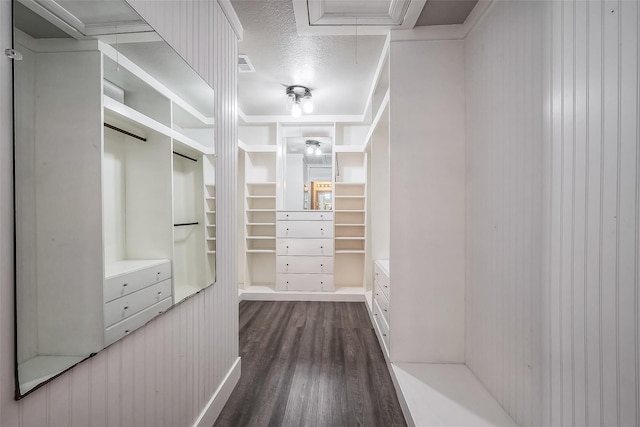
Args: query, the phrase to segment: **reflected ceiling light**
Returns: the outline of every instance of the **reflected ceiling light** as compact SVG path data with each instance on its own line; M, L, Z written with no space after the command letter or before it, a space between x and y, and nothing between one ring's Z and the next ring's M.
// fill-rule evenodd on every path
M305 140L306 150L306 154L310 155L314 154L317 155L321 155L322 153L321 149L320 148L320 142L315 140L307 140L306 142Z
M302 113L309 114L313 112L313 108L312 95L310 89L306 87L298 85L291 85L286 88L287 102L287 106L293 117L300 117Z

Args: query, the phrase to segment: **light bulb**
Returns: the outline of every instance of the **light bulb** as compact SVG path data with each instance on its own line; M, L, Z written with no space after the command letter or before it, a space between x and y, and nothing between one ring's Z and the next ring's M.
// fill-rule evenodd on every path
M322 153L320 148L318 148L320 147L316 148L315 153L315 155L321 155Z
M295 95L291 93L287 95L286 105L287 111L291 111L296 102L295 101Z
M291 109L291 113L293 117L300 117L302 113L302 111L299 103L294 103Z
M305 95L302 100L302 104L303 110L305 114L309 114L313 112L314 107L312 102L311 95Z
M314 151L313 146L309 145L307 145L306 149L306 153L309 155L313 154Z

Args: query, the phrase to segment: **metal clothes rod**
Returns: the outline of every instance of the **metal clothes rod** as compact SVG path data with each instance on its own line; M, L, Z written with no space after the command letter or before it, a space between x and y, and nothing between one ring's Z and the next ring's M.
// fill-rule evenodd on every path
M177 226L181 226L196 225L200 223L197 222L193 222L189 223L182 223L174 224L174 226L179 227Z
M142 141L147 141L147 138L141 137L112 125L105 122L104 125L106 127L114 130L124 134Z
M174 151L173 154L174 154L181 157L185 158L192 161L197 162L198 160L193 158Z

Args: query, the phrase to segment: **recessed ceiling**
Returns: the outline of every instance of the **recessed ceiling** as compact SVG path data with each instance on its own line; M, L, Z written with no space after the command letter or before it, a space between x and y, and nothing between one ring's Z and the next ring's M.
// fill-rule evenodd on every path
M471 12L478 2L478 0L428 0L417 20L416 26L446 25L459 24L463 24Z

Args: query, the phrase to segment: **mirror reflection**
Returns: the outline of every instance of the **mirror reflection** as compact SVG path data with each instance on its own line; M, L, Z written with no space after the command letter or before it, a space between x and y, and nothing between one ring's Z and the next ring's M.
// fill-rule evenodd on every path
M285 210L333 210L333 202L332 173L333 158L332 139L327 137L290 137L285 140L286 148L286 153L284 164L285 181L284 198Z
M213 91L125 2L63 1L14 1L14 47L23 57L14 63L16 255L17 396L21 396L70 367L134 331L175 304L215 282L216 195L215 184Z

